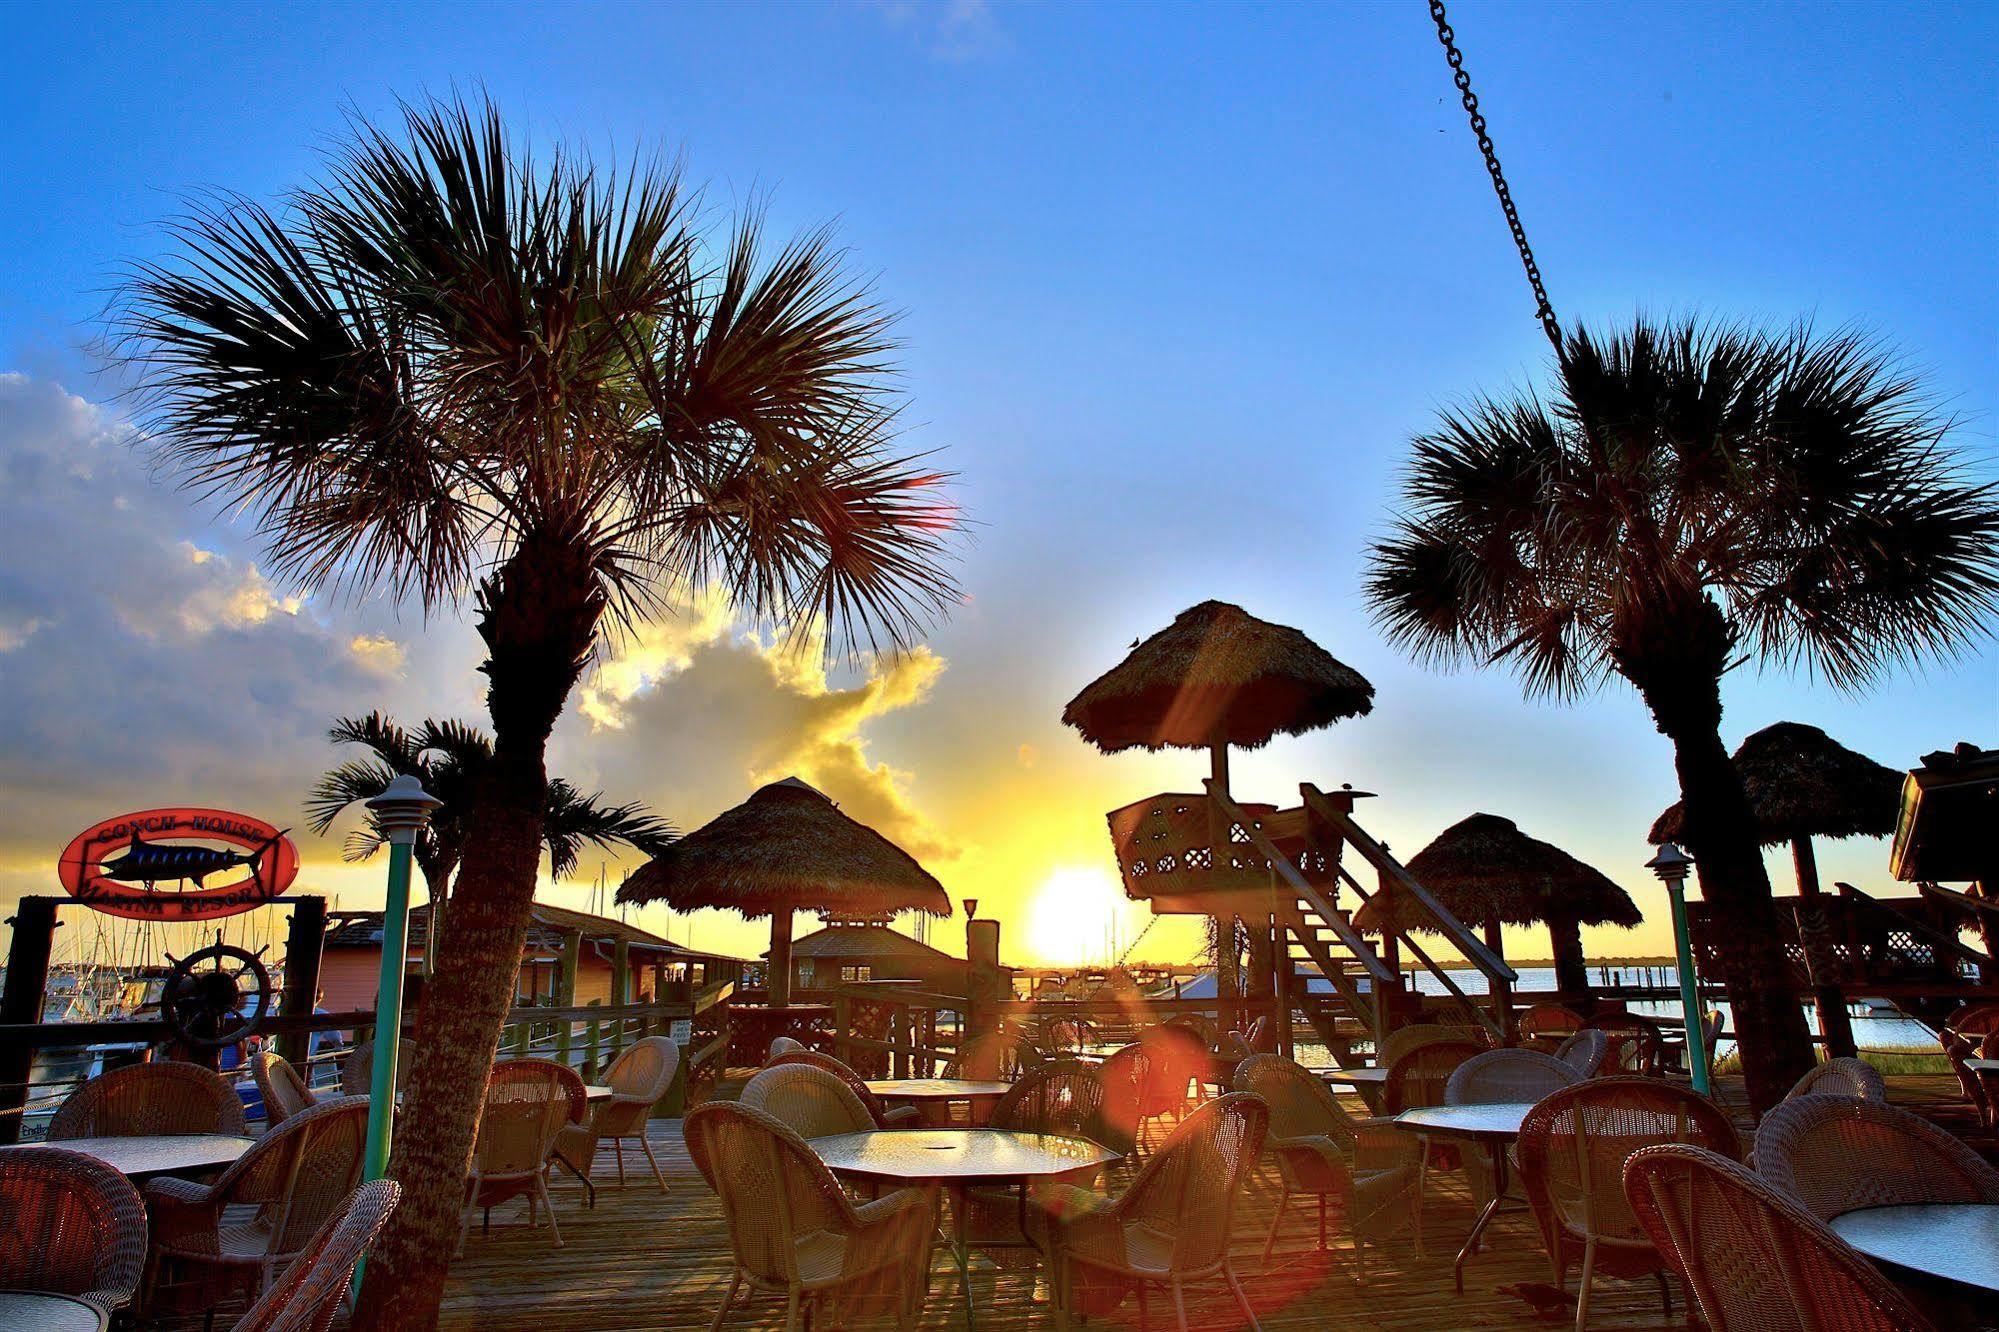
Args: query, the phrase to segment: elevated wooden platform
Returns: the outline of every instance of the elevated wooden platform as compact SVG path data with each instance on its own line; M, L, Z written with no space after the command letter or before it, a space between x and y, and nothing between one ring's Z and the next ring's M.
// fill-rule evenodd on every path
M673 1188L664 1197L640 1167L620 1190L606 1152L598 1167L599 1206L585 1211L581 1187L569 1180L556 1186L565 1246L555 1249L546 1230L530 1232L513 1206L496 1213L490 1235L474 1234L452 1274L440 1326L466 1332L644 1329L706 1329L730 1276L727 1238L720 1208L690 1163L675 1119L654 1124L653 1141ZM1474 1218L1461 1178L1444 1176L1425 1211L1426 1257L1406 1243L1370 1252L1367 1283L1356 1288L1344 1245L1325 1256L1311 1252L1312 1228L1304 1212L1295 1210L1270 1270L1259 1262L1262 1238L1276 1195L1268 1184L1253 1189L1239 1226L1238 1265L1263 1325L1273 1332L1334 1327L1392 1332L1420 1329L1546 1328L1573 1321L1573 1305L1553 1303L1549 1271L1529 1215L1502 1216L1489 1233L1489 1247L1469 1263L1464 1295L1452 1290L1452 1257ZM1032 1276L980 1268L974 1273L981 1329L1052 1329L1048 1306L1036 1300ZM1604 1329L1684 1329L1683 1309L1667 1320L1653 1285L1609 1281L1593 1304L1592 1327ZM965 1315L947 1259L940 1257L921 1325L924 1329L962 1329ZM1949 1078L1899 1077L1890 1079L1896 1101L1927 1111L1957 1100ZM1243 1323L1221 1289L1200 1292L1188 1311L1195 1328L1227 1331ZM732 1314L725 1329L781 1327L782 1303L768 1302ZM1134 1304L1090 1326L1139 1326ZM1153 1327L1170 1326L1163 1302L1155 1302Z

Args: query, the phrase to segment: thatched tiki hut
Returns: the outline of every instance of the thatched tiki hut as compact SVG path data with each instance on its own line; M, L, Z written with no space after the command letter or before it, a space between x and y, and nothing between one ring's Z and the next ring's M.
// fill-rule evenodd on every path
M1549 932L1558 988L1566 995L1587 1001L1591 994L1580 930L1583 925L1636 926L1642 915L1626 891L1599 871L1557 847L1524 834L1510 819L1478 812L1445 830L1406 863L1410 875L1461 921L1480 925L1496 953L1499 926L1545 923ZM1395 927L1427 929L1420 905L1378 893L1355 917L1356 927L1369 931Z
M1817 727L1781 721L1747 736L1732 758L1743 781L1761 845L1789 844L1800 898L1817 897L1820 888L1813 837L1887 836L1894 832L1902 788L1903 775L1838 744ZM1854 1054L1854 1040L1842 993L1835 985L1820 985L1814 989L1820 1027L1833 1056ZM1648 834L1652 844L1684 840L1684 812L1677 802L1661 813Z
M632 875L618 891L619 903L644 904L663 901L674 909L721 908L771 919L768 997L774 1007L789 1003L793 914L804 909L851 916L886 916L910 909L948 916L951 907L942 886L912 857L877 832L843 814L829 798L793 776L762 787L748 799L675 843Z
M1296 629L1262 620L1231 603L1209 600L1181 612L1169 626L1133 646L1125 659L1080 691L1066 706L1062 719L1107 754L1132 749L1207 749L1216 788L1229 795L1228 747L1259 748L1278 735L1299 735L1372 710L1373 685ZM1232 941L1217 950L1218 990L1225 1004L1234 987L1234 919L1216 918L1217 938ZM1265 968L1272 966L1269 928L1252 929L1252 944Z

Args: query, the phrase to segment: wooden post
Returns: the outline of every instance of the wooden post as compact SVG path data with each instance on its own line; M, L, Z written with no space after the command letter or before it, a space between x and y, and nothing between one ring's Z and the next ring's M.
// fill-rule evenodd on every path
M630 967L629 940L620 937L613 944L610 1003L613 1007L622 1009L633 1004L633 974ZM626 1016L621 1012L611 1025L610 1036L609 1061L614 1062L622 1052L626 1036Z
M790 903L780 903L772 913L771 942L767 968L767 1002L775 1008L790 1004L792 953L793 913Z
M904 1080L910 1076L909 1056L906 1047L914 1045L914 1030L911 1018L911 1010L907 1004L897 1004L891 1010L891 1019L889 1027L889 1039L901 1048L894 1051L891 1057L891 1077Z
M1797 837L1791 843L1795 873L1800 895L1800 942L1804 950L1808 973L1815 979L1829 962L1823 918L1819 916L1820 898L1820 885L1813 844L1811 837ZM1835 984L1816 984L1814 988L1814 1000L1820 1034L1825 1038L1827 1057L1854 1057L1858 1052L1842 989ZM1810 927L1806 928L1806 914L1813 916Z
M10 922L13 926L4 991L0 991L0 1025L29 1025L41 1023L46 995L46 979L56 924L56 897L31 896L22 898ZM0 1143L11 1144L19 1139L34 1059L34 1049L25 1041L13 1041L0 1048Z
M601 1020L594 1016L586 1020L585 1033L585 1082L597 1082L603 1066L600 1061ZM601 1001L593 998L587 1006L594 1008L601 1006Z
M1273 917L1274 992L1276 1020L1277 1052L1288 1059L1295 1057L1293 1019L1295 972L1291 962L1289 933L1286 924Z
M1216 933L1215 977L1217 994L1218 1026L1224 1031L1235 1028L1238 1014L1235 918L1233 914L1213 915ZM1209 803L1210 887L1227 883L1230 852L1230 821L1212 799ZM1211 781L1216 793L1231 796L1226 728L1218 723L1210 743Z
M1514 1029L1512 985L1502 976L1493 978L1491 998L1494 1018L1499 1028L1502 1044L1511 1045ZM1487 920L1483 927L1484 941L1489 949L1503 961L1504 955L1501 922L1495 917Z
M557 1009L574 1006L582 940L581 930L571 930L563 936L551 1004ZM555 1020L555 1059L567 1065L572 1050L573 1038L572 1024L566 1017Z
M998 998L1003 978L998 962L1000 927L997 920L975 919L967 922L967 952L968 956L967 1005L964 1027L960 1035L960 1058L961 1076L974 1079L992 1079L998 1076L998 1052L994 1041L980 1041L980 1058L967 1063L963 1050L979 1038L997 1033L999 1026Z
M278 1008L280 1017L310 1016L317 1002L327 910L325 898L309 894L295 899L288 929L285 957L285 980ZM295 1032L277 1036L276 1047L279 1054L299 1069L310 1080L309 1060L313 1033Z

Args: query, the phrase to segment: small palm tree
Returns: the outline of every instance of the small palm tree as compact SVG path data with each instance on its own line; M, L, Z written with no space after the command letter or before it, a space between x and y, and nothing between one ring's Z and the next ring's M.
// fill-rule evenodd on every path
M1771 1104L1813 1058L1798 996L1768 980L1786 973L1776 912L1745 792L1720 736L1723 673L1745 661L1805 665L1841 688L1862 688L1899 661L1951 652L1988 630L1999 592L1999 508L1991 486L1967 482L1948 445L1949 426L1874 343L1849 333L1821 337L1806 326L1775 334L1687 321L1661 325L1641 320L1613 337L1574 331L1564 342L1554 400L1480 398L1416 440L1398 528L1374 550L1367 591L1389 636L1428 659L1510 664L1531 692L1572 699L1619 676L1636 688L1674 748L1689 847L1698 863L1753 1103Z
M362 718L339 718L328 734L333 743L367 748L369 757L347 761L323 774L306 798L308 824L323 836L345 811L382 793L397 775L415 775L440 801L413 847L413 856L425 879L431 905L425 963L430 967L442 937L452 878L462 857L470 827L468 816L472 786L493 754L491 740L469 722L427 720L413 732L377 711ZM584 795L562 778L550 779L541 823L552 878L560 880L573 872L585 845L631 848L652 857L665 848L677 834L668 822L650 813L641 802L605 805L600 794ZM386 844L386 836L371 816L347 835L342 855L351 862L369 859Z
M371 1258L359 1319L373 1327L425 1326L435 1320L486 1080L510 1000L544 840L547 738L607 627L652 615L665 595L720 586L747 614L854 651L904 646L956 599L944 547L957 522L933 469L898 452L886 316L849 278L823 233L767 251L754 217L717 236L671 172L645 159L611 172L572 152L539 153L512 138L492 105L408 106L394 129L357 120L320 180L272 207L234 197L197 205L173 228L169 259L140 267L124 286L116 343L134 370L143 433L190 486L255 517L274 573L298 587L386 591L441 608L470 601L484 646L493 752L471 782L449 934L417 1015L421 1035L393 1165L404 1199Z

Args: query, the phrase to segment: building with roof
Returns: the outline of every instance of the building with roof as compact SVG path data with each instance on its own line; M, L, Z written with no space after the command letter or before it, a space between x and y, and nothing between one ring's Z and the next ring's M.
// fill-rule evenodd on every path
M916 982L927 989L946 994L965 994L970 963L889 927L884 919L830 919L822 929L797 939L792 946L792 985L798 991L825 991L850 983L891 980Z

